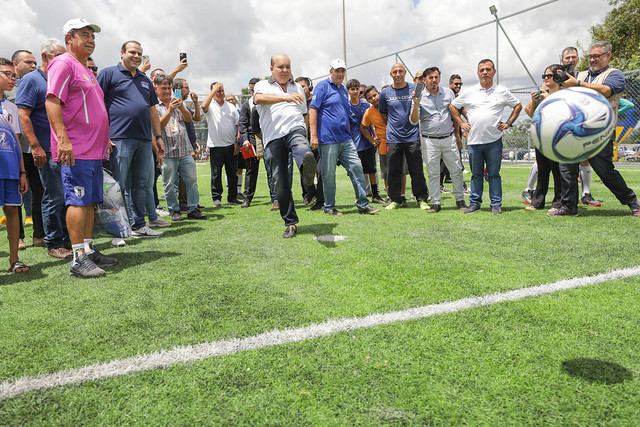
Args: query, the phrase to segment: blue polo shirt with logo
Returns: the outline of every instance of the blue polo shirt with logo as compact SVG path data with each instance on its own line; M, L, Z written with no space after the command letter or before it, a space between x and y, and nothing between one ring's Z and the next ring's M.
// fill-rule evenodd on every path
M352 138L349 132L349 116L350 112L348 91L342 83L339 87L328 78L318 83L314 90L310 108L315 108L317 111L317 132L319 143L321 144L342 143Z
M30 118L33 127L34 133L42 149L47 153L51 153L51 131L45 106L47 87L46 73L39 69L25 75L22 79L16 94L15 104L20 108L31 110Z
M386 131L387 143L401 143L414 142L419 140L419 128L417 124L413 125L410 121L410 116L412 105L411 94L416 86L412 83L407 83L403 88L397 89L390 85L381 91L379 98L379 111L383 114L387 114L387 129Z
M359 99L359 103L355 105L349 102L350 113L349 117L350 121L350 133L356 147L357 151L362 151L373 148L373 146L363 135L360 130L360 125L365 112L371 105L363 99Z
M149 108L158 104L158 100L151 80L143 73L138 70L134 76L120 63L115 66L103 69L98 76L98 81L105 95L105 105L109 116L110 138L115 139L126 139L130 138L150 140L152 136Z

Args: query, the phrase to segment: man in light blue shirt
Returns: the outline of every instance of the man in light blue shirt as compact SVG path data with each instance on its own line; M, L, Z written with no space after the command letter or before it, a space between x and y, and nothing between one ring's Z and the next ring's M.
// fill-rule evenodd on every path
M440 176L440 157L450 171L457 209L467 209L464 199L463 179L462 171L458 164L457 146L454 140L454 128L449 109L449 106L456 96L451 89L439 86L441 76L438 67L430 67L425 70L423 74L426 78L426 87L422 94L416 93L412 99L413 103L410 118L412 124L417 124L419 118L422 137L426 147L426 158L428 177L428 188L432 198L432 204L428 212L437 214L441 209Z

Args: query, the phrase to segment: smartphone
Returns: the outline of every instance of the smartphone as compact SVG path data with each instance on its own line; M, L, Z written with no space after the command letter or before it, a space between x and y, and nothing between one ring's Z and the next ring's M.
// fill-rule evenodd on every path
M149 61L150 57L149 59L149 55L143 55L142 58L142 62L144 63L148 61Z
M174 97L178 99L182 99L181 97L182 93L181 89L175 89L174 93Z
M184 58L186 61L187 57L187 54L185 53L181 53L179 54L180 60L181 62Z
M414 94L414 98L419 99L421 99L422 93L424 89L425 86L424 83L417 83L415 87Z

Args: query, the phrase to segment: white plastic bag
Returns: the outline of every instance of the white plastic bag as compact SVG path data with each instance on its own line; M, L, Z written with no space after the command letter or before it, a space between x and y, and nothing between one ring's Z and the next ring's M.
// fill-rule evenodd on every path
M131 236L131 229L126 210L122 193L119 185L115 180L108 172L103 170L103 203L95 203L95 217L94 232L99 233L105 233L111 236L125 238Z

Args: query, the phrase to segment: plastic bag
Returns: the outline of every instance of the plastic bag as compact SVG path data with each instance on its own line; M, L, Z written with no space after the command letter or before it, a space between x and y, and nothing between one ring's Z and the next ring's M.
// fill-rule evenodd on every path
M108 172L103 170L103 202L94 204L95 212L95 217L94 232L99 233L105 233L111 236L125 238L131 236L131 227L128 218L121 189L119 185L115 180Z

